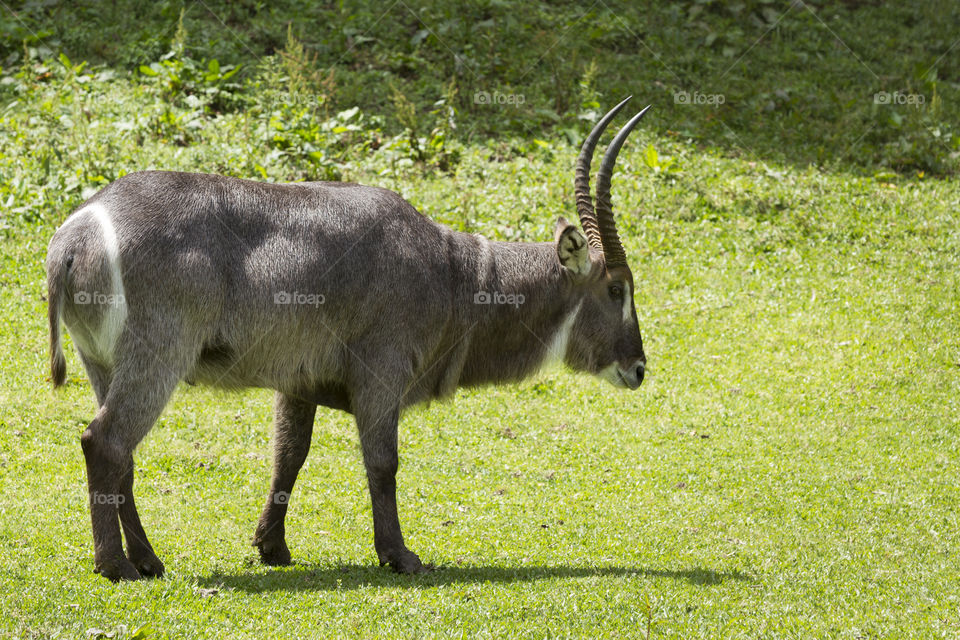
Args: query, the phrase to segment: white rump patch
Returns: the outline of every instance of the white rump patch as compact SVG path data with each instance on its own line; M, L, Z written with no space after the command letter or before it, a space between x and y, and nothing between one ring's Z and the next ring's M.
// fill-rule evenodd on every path
M100 229L105 261L110 275L110 281L105 287L107 291L95 291L75 292L75 305L80 295L85 304L91 304L97 307L101 315L99 325L95 327L88 327L91 344L83 344L84 351L90 351L107 365L113 365L115 347L126 321L128 312L120 265L118 241L114 225L106 208L98 203L93 203L77 212L65 222L62 228L85 215L96 222Z
M558 362L562 362L566 353L569 344L569 340L576 317L582 305L582 300L576 307L565 316L558 329L553 335L547 348L544 361L541 366L547 366Z

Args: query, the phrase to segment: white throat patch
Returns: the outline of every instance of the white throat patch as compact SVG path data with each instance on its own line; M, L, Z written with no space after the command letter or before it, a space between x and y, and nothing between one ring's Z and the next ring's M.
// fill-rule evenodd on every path
M547 348L544 360L541 366L547 366L563 361L569 344L569 341L573 326L582 304L581 300L564 318L556 332L552 336Z

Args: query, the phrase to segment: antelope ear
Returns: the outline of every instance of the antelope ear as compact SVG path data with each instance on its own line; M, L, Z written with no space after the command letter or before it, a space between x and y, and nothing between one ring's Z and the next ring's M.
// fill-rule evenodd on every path
M555 240L557 244L557 252L561 265L572 273L578 276L586 276L590 271L589 245L583 233L575 225L570 223L564 218L559 217L555 230Z

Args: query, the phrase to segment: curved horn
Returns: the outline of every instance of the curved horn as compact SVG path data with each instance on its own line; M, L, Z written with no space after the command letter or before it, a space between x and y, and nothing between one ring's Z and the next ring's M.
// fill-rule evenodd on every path
M633 96L629 96L620 103L614 107L597 123L584 142L576 162L575 173L575 193L576 205L581 225L590 245L598 249L603 248L599 225L595 214L589 187L589 176L593 153L601 135L609 123Z
M618 133L611 142L604 155L597 176L597 186L596 203L600 237L605 257L607 267L616 266L627 266L626 257L617 232L611 204L610 187L612 171L619 152L625 140L636 125L649 109L649 104L631 119Z

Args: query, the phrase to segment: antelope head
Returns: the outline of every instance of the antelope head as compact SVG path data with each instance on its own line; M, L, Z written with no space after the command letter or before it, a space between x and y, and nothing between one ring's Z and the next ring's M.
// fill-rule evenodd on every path
M610 187L612 171L623 142L649 108L645 108L634 116L615 136L604 154L597 175L595 211L589 187L591 161L598 140L609 123L630 99L629 97L608 112L597 124L584 142L576 163L575 180L576 205L582 229L562 218L558 220L555 235L560 263L581 295L565 356L566 363L573 368L594 374L619 387L637 389L644 378L646 361L633 298L634 280L618 235L612 210Z

